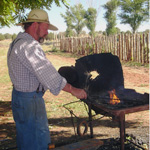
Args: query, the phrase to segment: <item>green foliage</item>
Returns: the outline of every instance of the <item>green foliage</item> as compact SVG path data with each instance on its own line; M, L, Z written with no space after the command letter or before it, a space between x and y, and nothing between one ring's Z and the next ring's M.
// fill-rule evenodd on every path
M53 47L51 51L52 52L58 52L59 50L55 47Z
M106 31L103 31L103 35L107 36L105 35L107 35Z
M149 29L146 29L144 32L148 34L150 31Z
M80 34L82 30L85 25L85 19L84 21L85 11L82 5L83 4L77 4L79 5L75 5L75 6L70 8L71 13L73 18L72 17L73 21L72 19L73 23L73 27L75 30L78 36Z
M117 26L116 29L118 35L121 31Z
M85 9L84 11L82 4L79 4L71 7L69 7L71 8L67 10L65 14L66 15L62 14L61 15L65 20L65 22L67 26L66 33L66 37L70 37L73 36L74 32L73 34L73 30L75 30L77 35L79 35L82 31L82 30L85 25L84 17L85 13Z
M120 4L122 13L118 16L121 18L121 23L125 24L129 24L131 26L133 33L135 33L141 24L143 22L148 20L149 14L149 4L148 0L121 0L121 3Z
M5 39L11 39L12 37L12 35L8 33L7 33L5 34L4 35Z
M90 33L88 33L92 36L96 35L95 34L96 20L97 14L97 10L94 8L88 8L88 10L86 12L84 18L85 16L86 21L85 22L86 26L90 31Z
M4 40L5 38L6 37L2 34L0 34L0 41Z
M17 37L16 33L15 35L14 33L12 36L12 41Z
M8 26L12 23L14 23L14 17L13 13L15 12L15 5L12 1L2 0L1 0L0 9L0 27L7 25Z
M54 39L54 33L51 32L47 34L49 35L46 36L46 40L50 40L49 41Z
M61 15L65 20L65 22L67 26L66 33L66 37L70 37L73 36L73 26L72 21L73 23L73 18L71 13L68 9L66 12L66 15L62 14Z
M53 2L59 7L61 6L61 1L67 8L68 6L67 0L1 0L0 9L0 27L6 26L10 26L10 25L15 23L16 20L20 21L18 22L25 20L26 18L25 11L28 9L40 8L44 9L45 8L49 10Z
M119 5L119 1L117 0L110 0L112 1L108 1L103 7L107 10L104 16L104 18L105 18L107 22L107 26L106 31L107 35L116 34L117 32L117 28L115 27L116 25L116 10Z
M131 34L131 33L128 29L126 32L127 34Z

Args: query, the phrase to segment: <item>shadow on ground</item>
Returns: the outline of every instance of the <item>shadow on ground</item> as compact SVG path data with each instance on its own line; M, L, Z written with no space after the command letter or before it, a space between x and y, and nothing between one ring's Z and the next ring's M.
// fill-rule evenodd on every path
M53 128L49 130L52 132L50 132L52 141L57 145L55 146L60 146L72 143L79 141L85 140L90 138L90 134L88 131L88 134L82 137L80 137L75 134L72 122L71 117L63 117L59 118L48 118L49 126ZM12 117L11 108L11 103L10 101L4 102L0 101L0 149L2 150L11 149L15 149L16 145L15 138L16 140L16 132L15 125L13 121L9 122L9 117ZM112 121L109 117L105 117L100 120L95 120L93 121L94 137L98 137L99 138L104 137L109 138L110 136L111 130L117 128L117 131L119 126L118 122ZM139 123L135 121L126 121L126 128L127 130L131 130L135 133L133 134L137 134L141 135L143 133L145 137L142 138L148 139L146 133L147 135L149 127L147 126L141 128L139 127ZM78 123L79 123L84 120L88 121L88 118L82 118L76 119L78 118L73 118L73 120L75 124L75 128L77 127ZM118 133L116 133L117 135L118 137ZM57 129L57 130L54 129L58 128ZM138 130L138 132L135 131Z
M11 101L1 101L0 99L0 116L4 116L6 113L11 111Z

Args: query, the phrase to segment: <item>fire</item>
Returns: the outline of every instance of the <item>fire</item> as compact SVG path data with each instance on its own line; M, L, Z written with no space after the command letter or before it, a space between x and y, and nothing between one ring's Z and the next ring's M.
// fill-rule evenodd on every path
M120 101L116 94L115 95L116 92L114 88L112 91L108 91L110 95L110 104L114 105L120 103Z

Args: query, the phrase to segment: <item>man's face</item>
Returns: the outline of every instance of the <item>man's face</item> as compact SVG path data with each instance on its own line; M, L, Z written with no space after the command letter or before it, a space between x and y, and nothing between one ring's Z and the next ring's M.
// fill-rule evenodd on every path
M39 23L37 33L39 39L39 43L40 42L44 41L44 39L48 34L48 29L49 25L46 23Z

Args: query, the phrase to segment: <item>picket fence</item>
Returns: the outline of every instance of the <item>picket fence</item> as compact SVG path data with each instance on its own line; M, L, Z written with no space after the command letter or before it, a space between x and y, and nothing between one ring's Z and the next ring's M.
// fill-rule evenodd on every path
M120 59L121 60L128 61L132 61L141 63L146 64L144 63L149 63L149 34L143 34L122 34L110 36L103 36L105 35L98 36L94 38L88 37L78 37L66 38L60 39L60 50L62 50L70 53L74 53L82 55L86 55L98 53L111 53L118 56Z

